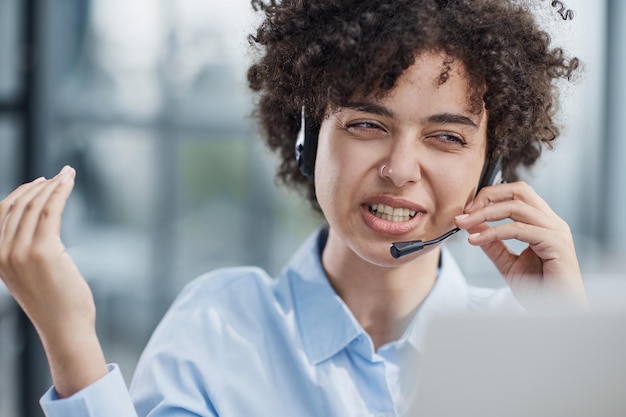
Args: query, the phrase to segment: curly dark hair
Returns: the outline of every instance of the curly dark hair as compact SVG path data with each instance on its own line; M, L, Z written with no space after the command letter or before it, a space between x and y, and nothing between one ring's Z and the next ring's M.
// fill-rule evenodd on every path
M557 79L571 79L579 66L579 59L566 57L562 49L550 47L550 36L539 28L529 4L513 0L294 0L272 1L253 0L251 5L265 14L265 20L248 40L262 52L248 70L248 81L258 100L255 113L268 146L280 154L281 162L277 175L283 182L298 189L304 188L311 203L317 208L314 186L299 172L294 149L303 105L314 122L320 124L329 106L340 106L364 91L374 91L383 96L392 89L400 75L413 64L420 51L441 51L449 58L448 66L458 59L466 69L470 91L469 108L479 113L484 105L489 113L487 132L489 152L502 154L503 176L508 181L518 180L520 166L531 167L540 155L543 146L551 147L559 132L554 117L557 110ZM447 77L445 64L439 81L445 84Z

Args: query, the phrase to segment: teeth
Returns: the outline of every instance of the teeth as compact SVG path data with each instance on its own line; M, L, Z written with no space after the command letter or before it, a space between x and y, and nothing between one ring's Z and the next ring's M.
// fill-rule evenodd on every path
M388 221L397 222L405 222L409 220L416 215L416 211L405 208L395 208L381 204L376 204L371 206L370 207L370 212L378 217Z

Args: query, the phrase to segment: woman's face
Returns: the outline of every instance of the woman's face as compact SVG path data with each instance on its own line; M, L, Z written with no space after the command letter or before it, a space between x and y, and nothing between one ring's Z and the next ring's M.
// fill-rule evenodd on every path
M486 109L477 115L469 111L469 92L462 65L456 62L452 64L447 81L440 85L440 75L444 68L445 56L437 53L422 53L410 68L405 71L392 91L380 100L372 97L357 100L348 106L330 109L321 124L315 170L315 181L317 198L331 229L330 237L362 258L379 265L396 265L420 255L409 256L407 260L393 260L388 252L390 244L397 241L434 239L454 227L454 216L462 213L465 205L474 197L485 159L487 118ZM392 218L381 213L394 210ZM380 173L380 166L385 164L384 177Z

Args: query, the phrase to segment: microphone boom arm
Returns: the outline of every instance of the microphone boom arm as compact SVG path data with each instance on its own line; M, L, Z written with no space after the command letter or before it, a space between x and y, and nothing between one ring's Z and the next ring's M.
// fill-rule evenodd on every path
M390 250L392 257L396 259L413 253L423 249L426 245L427 246L439 243L461 230L459 228L455 228L442 235L437 238L425 242L421 240L412 241L404 242L395 242L390 246Z

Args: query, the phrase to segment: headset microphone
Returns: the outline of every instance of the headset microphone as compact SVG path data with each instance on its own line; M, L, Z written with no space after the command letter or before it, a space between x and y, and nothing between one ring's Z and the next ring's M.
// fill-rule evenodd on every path
M419 240L400 242L396 242L391 245L390 250L392 257L397 259L404 256L411 254L420 250L427 246L439 243L461 230L459 228L455 228L434 239L426 241ZM484 186L494 185L502 182L501 161L503 157L499 156L492 162L488 156L489 162L486 166L481 177L480 183L477 189L477 194Z
M458 228L454 228L446 233L434 239L426 241L426 242L419 240L393 243L390 248L390 250L392 257L397 259L401 257L405 256L423 249L426 245L427 246L439 243L444 240L461 230Z

